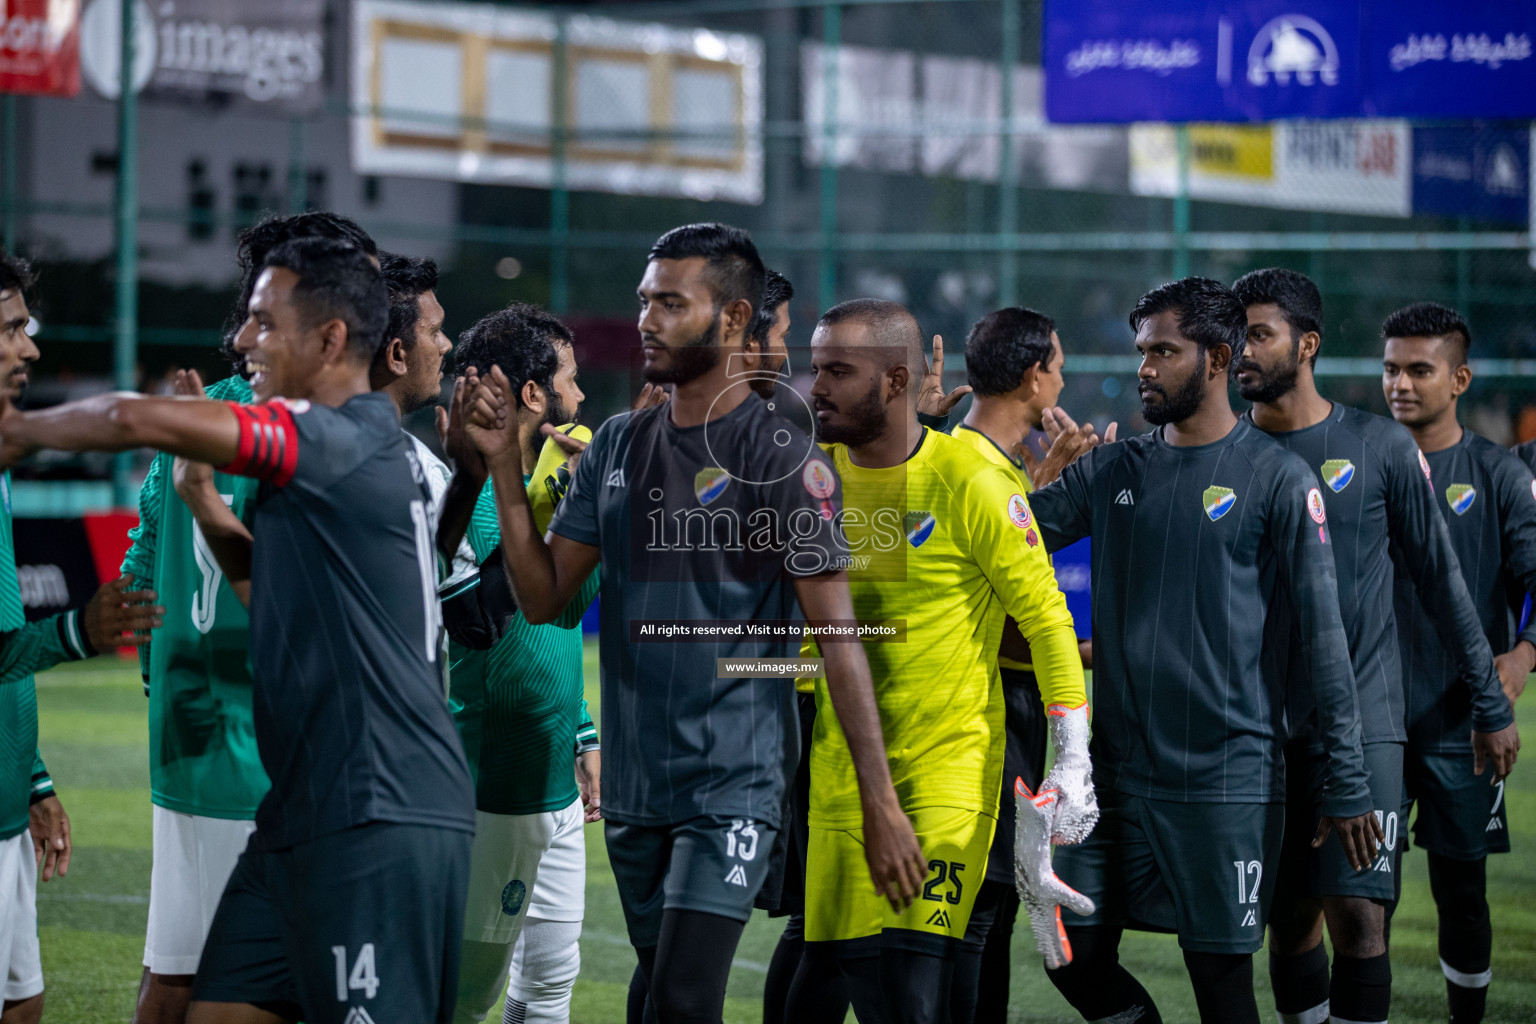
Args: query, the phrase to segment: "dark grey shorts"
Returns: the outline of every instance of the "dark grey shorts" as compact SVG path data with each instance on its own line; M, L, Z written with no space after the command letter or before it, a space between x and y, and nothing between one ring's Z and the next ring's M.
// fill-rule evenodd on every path
M1394 873L1397 867L1397 854L1405 838L1406 818L1402 816L1403 786L1403 744L1390 742L1366 743L1363 750L1373 808L1383 828L1385 839L1371 868L1357 872L1349 863L1340 839L1332 833L1316 851L1310 845L1321 817L1320 803L1327 772L1326 755L1295 744L1286 747L1287 799L1285 837L1278 869L1277 899L1287 903L1301 897L1350 896L1390 902L1395 898Z
M1063 910L1063 923L1069 926L1101 924L1177 934L1182 949L1198 952L1250 954L1261 947L1274 889L1273 865L1280 848L1284 811L1281 804L1238 804L1182 803L1129 796L1100 789L1101 819L1091 835L1080 845L1057 847L1053 865L1061 880L1096 901L1096 914L1084 918Z
M631 944L642 949L659 943L662 914L667 909L693 910L720 915L745 922L750 918L755 898L767 874L777 829L749 819L707 816L667 826L639 826L606 820L604 832L610 863L615 876Z
M215 915L193 986L194 1001L249 1003L308 1024L370 1021L377 1024L449 1024L455 1001L472 837L470 833L413 825L372 822L277 851L261 851L250 845L238 860Z
M1419 751L1410 744L1405 755L1405 797L1401 819L1406 824L1411 808L1417 803L1417 814L1412 824L1413 841L1427 851L1457 860L1479 860L1492 853L1510 852L1510 836L1505 803L1505 783L1492 784L1492 768L1486 767L1482 777L1474 774L1473 752L1447 753Z

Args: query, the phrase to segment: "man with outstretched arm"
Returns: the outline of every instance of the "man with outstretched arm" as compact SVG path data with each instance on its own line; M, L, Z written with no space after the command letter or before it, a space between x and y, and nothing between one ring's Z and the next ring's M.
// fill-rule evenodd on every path
M793 688L788 678L722 678L716 660L792 656L799 634L707 636L700 642L660 639L643 631L683 624L739 630L749 623L852 621L843 541L833 522L841 502L834 472L806 434L768 409L747 380L730 378L726 353L739 353L762 296L764 268L748 234L730 226L700 223L672 230L653 245L638 291L645 378L674 386L668 403L611 418L597 430L543 539L523 492L521 460L503 409L500 439L477 427L496 489L502 541L518 606L531 624L554 620L601 563L605 835L628 925L658 1019L720 1020L732 957L761 882L798 752ZM891 786L867 662L858 643L830 644L826 656L832 695L853 749L864 813L868 865L877 890L896 904L917 897L925 868L921 851ZM505 377L495 368L488 380L505 395Z
M473 795L468 770L444 700L438 658L440 635L429 489L388 396L370 392L369 368L387 330L388 292L375 262L352 245L310 237L284 243L269 253L247 308L252 327L237 339L258 405L110 394L27 415L8 407L0 416L0 460L8 464L35 448L117 451L146 446L261 480L252 531L232 516L221 522L208 509L194 510L217 554L243 536L247 562L220 559L236 593L249 592L256 742L272 786L257 810L257 829L225 889L198 967L189 1019L194 1024L266 1024L303 1019L313 1024L446 1022L453 1003L473 818Z
M138 494L139 523L128 532L132 541L121 570L165 595L166 619L139 653L148 707L152 829L152 864L142 973L132 1024L184 1024L198 961L222 891L254 829L257 805L270 786L254 738L248 614L221 569L186 503L174 492L174 457L161 453L154 458ZM241 272L239 295L228 322L224 350L234 363L233 374L208 386L206 397L244 403L253 401L235 340L246 325L246 307L268 252L281 243L297 237L331 237L376 254L374 242L353 220L326 211L267 219L240 232L234 257ZM206 482L242 523L251 523L259 482L256 478L208 472ZM196 391L195 375L187 391Z

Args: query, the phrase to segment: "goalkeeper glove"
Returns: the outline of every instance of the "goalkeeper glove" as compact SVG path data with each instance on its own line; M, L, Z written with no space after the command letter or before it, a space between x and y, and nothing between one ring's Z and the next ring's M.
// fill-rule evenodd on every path
M1058 813L1059 793L1043 787L1039 795L1031 794L1021 779L1016 779L1017 820L1014 850L1016 888L1029 917L1038 949L1048 969L1058 969L1071 963L1072 952L1061 918L1061 905L1081 915L1091 915L1095 909L1093 901L1062 882L1055 874L1051 862L1053 823Z
M1098 821L1099 813L1092 778L1092 767L1089 755L1089 710L1087 704L1072 708L1054 704L1046 708L1055 754L1054 765L1041 785L1041 794L1054 789L1057 795L1051 834L1052 842L1069 846L1084 841Z

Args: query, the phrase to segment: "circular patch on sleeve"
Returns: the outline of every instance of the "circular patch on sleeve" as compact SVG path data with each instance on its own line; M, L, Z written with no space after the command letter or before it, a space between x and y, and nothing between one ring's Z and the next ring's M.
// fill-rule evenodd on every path
M802 484L811 496L818 499L828 499L834 494L836 487L836 479L831 469L824 463L816 459L807 461L802 471Z
M1014 525L1022 529L1028 529L1033 523L1032 516L1026 500L1021 494L1015 493L1009 498L1007 507L1009 516Z
M1326 522L1325 506L1320 491L1314 487L1309 490L1307 497L1307 507L1309 514L1314 521L1320 525Z
M501 897L501 903L503 914L510 916L517 916L523 908L526 896L526 886L521 880L513 879L504 887Z
M1418 451L1418 458L1420 467L1426 479L1432 483L1432 474L1431 469L1422 451Z

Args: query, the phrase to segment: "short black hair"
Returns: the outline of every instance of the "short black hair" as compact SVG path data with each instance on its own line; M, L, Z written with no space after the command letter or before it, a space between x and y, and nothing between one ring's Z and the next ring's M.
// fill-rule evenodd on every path
M1133 331L1138 331L1145 320L1167 311L1176 311L1178 330L1182 336L1194 342L1203 353L1218 345L1227 345L1232 351L1232 367L1236 368L1245 347L1247 327L1246 307L1233 291L1217 281L1202 277L1187 277L1154 288L1139 299L1128 319Z
M1450 362L1453 369L1466 364L1471 342L1470 330L1465 319L1452 308L1433 302L1418 302L1394 311L1384 321L1381 331L1381 338L1438 337L1448 340L1454 354Z
M415 327L420 315L420 297L427 292L435 290L438 284L438 267L431 257L412 257L380 251L378 255L383 276L389 292L390 310L385 344L396 338L401 339L407 352L414 347L416 337Z
M967 337L965 349L967 381L976 394L989 396L1009 393L1019 387L1025 373L1036 364L1043 371L1048 369L1052 351L1051 336L1055 329L1054 319L1044 314L1024 307L1009 307L989 313L974 324Z
M920 364L923 354L922 337L919 325L912 313L899 303L873 298L858 298L837 304L823 314L818 323L818 328L829 328L845 322L859 323L868 330L876 346L880 349L887 369L896 365L904 365L920 374ZM915 397L915 387L911 392Z
M28 261L18 256L11 254L0 248L0 293L16 290L25 298L26 294L35 282L37 276Z
M743 299L749 302L755 314L763 307L766 270L749 233L742 229L719 223L698 223L673 228L656 240L648 254L648 260L703 258L707 262L703 278L710 288L717 313L727 303Z
M765 276L761 304L756 313L748 333L748 339L766 346L769 334L776 320L778 310L794 297L794 290L790 281L779 272L770 269L765 271Z
M1285 268L1267 268L1250 272L1234 282L1232 289L1246 308L1253 305L1272 304L1277 306L1290 329L1293 343L1306 333L1317 333L1321 339L1323 329L1321 295L1315 283L1301 273ZM1314 351L1310 363L1315 367L1317 355Z
M553 394L553 380L558 368L558 353L556 345L573 345L573 336L569 328L555 316L534 304L514 303L482 318L461 334L453 353L454 373L460 374L473 365L482 376L493 366L500 366L518 397L524 383L531 380L547 395Z
M370 256L378 256L377 244L353 219L327 211L312 211L290 216L273 216L240 232L236 245L236 261L241 273L239 297L226 322L222 350L239 366L244 361L233 352L233 342L246 318L246 311L255 282L270 252L281 243L297 238L329 238L352 244Z
M382 275L363 249L332 238L306 237L283 242L267 253L262 267L286 269L296 274L299 279L293 290L293 300L300 310L302 326L308 328L338 318L347 326L348 349L365 361L371 361L384 342L389 316L388 290Z

